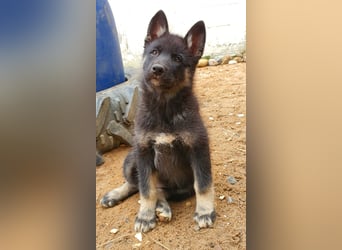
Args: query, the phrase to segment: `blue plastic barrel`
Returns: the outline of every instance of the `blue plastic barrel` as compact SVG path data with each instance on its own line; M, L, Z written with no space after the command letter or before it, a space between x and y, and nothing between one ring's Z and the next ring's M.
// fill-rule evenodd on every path
M96 92L103 90L123 82L125 81L125 77L124 72L118 36L114 19L110 6L107 0L96 0Z

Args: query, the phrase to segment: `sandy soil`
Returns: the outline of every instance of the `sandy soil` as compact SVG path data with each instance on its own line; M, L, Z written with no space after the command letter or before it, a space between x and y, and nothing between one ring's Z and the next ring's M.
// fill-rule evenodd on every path
M135 238L134 222L139 206L139 194L134 195L122 203L113 208L103 209L99 204L100 199L106 192L123 183L122 168L123 161L130 148L123 146L108 153L104 154L105 163L96 169L96 239L97 249L218 249L246 249L246 63L240 63L232 65L223 65L212 67L198 68L196 74L195 91L200 103L202 117L208 130L210 141L212 165L215 190L215 202L217 218L213 228L195 231L195 223L192 218L195 210L195 197L190 198L184 201L170 203L173 213L173 217L170 223L158 222L157 227L150 232L142 235L143 238L141 242ZM228 180L234 177L237 182L232 185ZM120 230L115 234L110 232L114 228Z

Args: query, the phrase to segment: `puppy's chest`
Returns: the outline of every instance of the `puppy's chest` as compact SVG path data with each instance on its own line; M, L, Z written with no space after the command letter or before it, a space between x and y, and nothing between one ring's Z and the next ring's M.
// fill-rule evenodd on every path
M172 112L168 111L172 108L166 109L167 108L160 110L160 108L155 110L149 110L140 116L144 118L140 120L142 121L138 126L137 135L138 143L143 146L147 145L151 146L151 144L154 148L163 147L167 148L168 147L172 148L177 145L190 146L193 142L193 136L189 128L190 119L188 119L186 112Z
M163 145L172 147L172 144L177 140L182 141L182 139L179 135L171 133L157 133L151 137L151 139L154 145L159 146L159 145Z
M153 149L154 153L154 165L157 170L159 170L162 175L169 176L177 173L178 169L185 165L185 162L187 162L188 154L188 149L191 147L192 141L190 141L190 134L183 132L181 133L158 133L152 136L150 140L150 144Z
M166 149L171 149L183 147L191 147L194 142L194 136L191 132L187 131L181 131L179 132L168 133L166 132L144 132L137 136L138 141L138 145L139 145L143 147L152 147L156 150Z

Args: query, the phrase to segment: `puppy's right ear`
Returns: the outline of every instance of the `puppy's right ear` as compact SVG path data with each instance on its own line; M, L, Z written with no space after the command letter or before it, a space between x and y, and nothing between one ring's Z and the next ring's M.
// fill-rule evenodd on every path
M147 35L145 39L145 42L144 47L145 47L154 40L160 37L165 34L168 34L169 32L167 19L165 13L161 10L155 14L151 20L148 28Z

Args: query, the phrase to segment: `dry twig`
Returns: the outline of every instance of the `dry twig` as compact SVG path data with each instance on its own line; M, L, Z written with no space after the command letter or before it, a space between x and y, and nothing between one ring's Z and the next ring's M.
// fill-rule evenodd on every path
M127 235L123 235L121 236L106 242L100 245L96 246L97 249L106 245L110 243L112 243L126 237L132 236L129 234L125 234Z
M146 236L151 240L160 246L168 250L169 250L171 249L167 247L160 242L145 234L143 235Z

